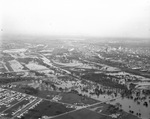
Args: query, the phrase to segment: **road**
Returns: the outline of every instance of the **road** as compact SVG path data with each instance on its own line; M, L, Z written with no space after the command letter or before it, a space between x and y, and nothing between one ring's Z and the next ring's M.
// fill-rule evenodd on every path
M18 102L11 106L1 112L0 113L1 114L5 112L6 111L19 103L25 99L24 97L23 99L22 99Z
M41 99L53 102L65 105L67 105L74 106L71 104L62 102L56 101L49 99L42 98L35 96L24 93L21 93L29 96L37 97L35 98L40 99ZM22 100L16 103L12 106L3 111L3 112L9 109L17 104L23 100L22 98ZM17 116L21 114L27 110L22 109L24 110L21 110L21 112L19 111L21 113L17 114ZM10 91L12 90L9 89L5 89ZM29 106L28 108L32 106L34 105ZM16 117L15 115L12 119L15 117ZM26 109L27 109L27 108L26 107ZM1 111L1 113L2 113L2 112Z
M13 115L12 119L13 119L18 116L25 112L26 111L32 106L34 105L42 99L37 98L37 99L32 102L28 104L22 109L15 114Z
M67 112L57 115L49 117L48 119L52 119L58 117L71 113L76 112L76 111L88 108L94 106L107 102L109 102L109 101L121 98L122 97L119 97L112 99L101 102L99 102L86 106L85 106L82 108L74 110Z

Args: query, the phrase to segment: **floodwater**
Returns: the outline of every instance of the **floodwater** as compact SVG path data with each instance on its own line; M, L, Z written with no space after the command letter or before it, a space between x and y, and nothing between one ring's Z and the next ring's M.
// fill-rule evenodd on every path
M148 96L147 95L146 99L142 100L141 99L137 101L135 101L133 100L137 97L134 95L133 94L133 99L129 98L121 98L114 100L116 101L111 102L111 104L121 103L119 104L123 105L121 107L124 111L129 112L133 111L133 114L142 118L143 119L149 119L150 117L150 97ZM143 105L146 101L148 105L147 106ZM139 116L138 114L140 113L141 115Z
M79 93L83 95L85 95L91 98L101 101L105 101L110 100L116 98L115 100L107 102L107 103L115 105L118 103L122 106L120 108L129 113L131 113L132 110L132 114L137 116L143 119L150 119L150 96L145 96L144 94L140 94L139 97L139 99L138 100L134 100L137 98L136 93L134 93L132 94L132 98L130 97L125 97L123 98L119 96L122 96L118 93L119 94L115 97L113 94L109 95L105 94L101 94L98 96L95 94L90 94L89 91L87 92L79 90L78 91ZM143 105L146 101L147 103L147 105Z

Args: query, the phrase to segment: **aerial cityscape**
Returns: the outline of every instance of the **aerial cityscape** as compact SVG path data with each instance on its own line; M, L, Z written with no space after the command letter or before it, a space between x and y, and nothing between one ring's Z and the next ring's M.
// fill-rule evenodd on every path
M1 48L0 67L0 118L15 119L84 119L82 118L91 119L111 119L115 118L120 119L136 119L141 118L146 119L150 118L150 41L141 42L139 40L133 38L131 43L129 38L124 41L118 40L117 38L110 41L109 38L102 40L92 40L95 38L78 39L80 38L68 38L64 39L51 37L36 41L25 38L27 39L3 37Z
M150 0L0 0L0 119L150 119Z

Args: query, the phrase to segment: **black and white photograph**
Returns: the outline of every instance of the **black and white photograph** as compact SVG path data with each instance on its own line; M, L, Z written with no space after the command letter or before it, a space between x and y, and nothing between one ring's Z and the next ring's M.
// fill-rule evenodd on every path
M150 0L0 0L0 119L150 119Z

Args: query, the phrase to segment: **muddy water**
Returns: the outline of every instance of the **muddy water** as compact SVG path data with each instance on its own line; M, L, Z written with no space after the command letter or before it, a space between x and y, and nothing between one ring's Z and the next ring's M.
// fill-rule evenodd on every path
M95 94L90 95L88 90L88 92L83 92L85 91L78 90L79 93L83 95L85 95L93 99L95 99L101 101L105 101L110 100L116 98L116 100L109 102L107 103L111 104L116 105L116 103L120 103L121 105L121 107L119 107L125 111L131 113L129 112L133 111L133 115L135 115L143 119L150 119L150 96L139 95L141 96L139 97L145 97L145 99L140 99L135 101L133 100L137 97L136 96L135 94L132 94L133 98L132 99L130 98L125 97L123 98L117 98L120 97L119 93L117 97L116 97L113 95L102 94L98 96ZM147 106L143 105L145 101L146 102L147 102L148 105ZM138 114L140 113L141 115L139 116Z
M138 114L136 113L140 113L141 115L142 116L137 115L143 119L149 119L150 117L150 101L149 103L150 98L148 97L147 96L145 100L141 100L137 101L141 103L138 104L136 100L135 102L133 99L125 98L121 98L114 100L116 101L111 102L111 104L121 103L119 104L123 105L121 107L124 111L128 112L133 111L133 114L136 115ZM148 103L148 106L143 105L145 101L146 102Z

